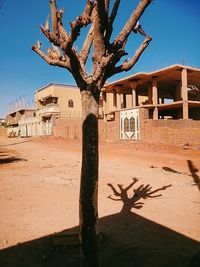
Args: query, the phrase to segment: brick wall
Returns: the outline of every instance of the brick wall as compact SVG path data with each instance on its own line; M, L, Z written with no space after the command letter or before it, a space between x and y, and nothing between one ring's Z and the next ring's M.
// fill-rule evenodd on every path
M194 144L200 144L200 121L190 120L151 120L147 119L148 115L148 111L145 109L140 109L139 117L140 123L140 140L143 142L154 143L158 142L158 143L178 145L182 145L187 143ZM81 119L77 119L62 119L56 120L56 124L54 128L53 134L56 136L61 136L73 139L77 139L81 140L82 136L82 123ZM115 116L115 120L111 121L104 122L103 120L99 120L99 138L100 142L120 142L120 113L116 111Z
M106 122L106 141L109 142L115 142L120 141L120 114L119 112L115 112L115 119L114 121L110 121Z
M74 119L60 119L56 120L55 125L53 129L53 135L58 136L66 137L72 139L80 139L81 141L82 132L81 123L81 119L77 118L72 118Z
M66 137L72 139L77 139L81 140L82 138L82 120L77 118L72 118L74 119L60 119L56 120L56 123L53 130L53 134L56 136L61 136ZM107 141L106 140L106 135L107 131L106 124L103 120L99 120L99 140L103 142Z
M182 145L187 143L194 144L200 144L200 121L188 120L145 120L144 124L145 122L143 141L152 143L157 142L165 144L167 144Z
M7 129L3 127L0 126L0 136L7 136Z

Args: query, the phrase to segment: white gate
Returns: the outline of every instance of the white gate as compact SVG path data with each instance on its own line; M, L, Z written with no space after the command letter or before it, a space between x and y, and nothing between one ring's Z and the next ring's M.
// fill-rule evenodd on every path
M120 139L140 139L139 122L139 109L133 109L131 110L121 111L120 114Z
M49 119L45 121L44 128L44 134L47 135L52 135L53 129L53 125L51 119Z

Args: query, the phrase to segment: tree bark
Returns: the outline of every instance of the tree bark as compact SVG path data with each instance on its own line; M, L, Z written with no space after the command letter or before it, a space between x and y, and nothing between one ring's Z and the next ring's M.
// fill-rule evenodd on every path
M99 94L96 96L90 91L85 90L81 92L82 110L82 116L83 120L82 129L82 164L81 175L80 198L79 214L80 226L80 233L81 253L82 259L81 266L88 267L99 267L99 253L98 230L98 160L98 118Z

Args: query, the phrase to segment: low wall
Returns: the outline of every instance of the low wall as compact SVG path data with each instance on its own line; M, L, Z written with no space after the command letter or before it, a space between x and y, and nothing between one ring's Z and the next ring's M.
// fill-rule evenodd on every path
M7 136L10 137L19 137L20 135L20 128L18 127L8 127L7 130Z
M106 137L105 141L110 142L119 142L120 140L120 121L119 116L120 118L120 112L115 112L115 120L108 121L104 124L106 124Z
M81 140L82 138L82 120L77 118L72 118L74 119L60 119L56 120L53 131L53 135L58 137L59 136L66 137L72 139L77 139ZM101 142L105 142L110 133L112 134L110 138L113 140L113 133L111 132L115 132L115 136L116 134L119 140L119 135L118 126L116 127L118 132L116 133L114 129L115 127L118 123L114 122L109 123L109 124L103 121L104 120L99 120L99 141Z
M194 144L200 144L200 121L190 120L145 120L144 125L145 125L144 130L143 140L142 141L154 143L157 142L165 144L182 145L187 144L185 143Z
M187 143L196 145L200 145L200 121L190 120L151 120L147 119L148 113L146 109L141 109L139 117L140 125L140 139L142 142L153 143L160 143L172 145L183 145ZM75 118L73 119L57 119L54 128L53 135L66 137L72 139L77 139L81 140L82 136L82 123L81 119ZM115 120L104 122L103 120L99 120L99 138L100 142L120 142L120 121L119 119L120 113L116 111L115 116Z
M72 118L74 119L57 119L54 125L53 131L53 135L55 136L59 136L66 137L72 139L80 139L81 141L82 132L81 123L81 119L77 118Z
M0 136L7 136L7 129L5 127L1 127L0 125Z

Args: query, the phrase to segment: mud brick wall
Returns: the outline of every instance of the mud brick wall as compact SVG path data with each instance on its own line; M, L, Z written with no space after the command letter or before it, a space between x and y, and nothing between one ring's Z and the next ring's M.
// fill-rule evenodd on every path
M66 137L72 139L80 139L81 141L82 135L82 130L81 123L81 119L77 118L72 118L74 119L58 119L55 121L55 125L53 128L53 135L55 136L59 136Z
M7 136L7 129L3 127L0 126L0 136Z
M78 118L73 118L71 119L58 119L55 121L55 125L53 129L53 135L55 136L59 136L66 137L72 139L77 139L81 140L82 138L82 120ZM99 140L100 142L104 142L106 141L107 129L106 124L103 120L99 120Z
M115 112L115 120L107 121L106 124L106 141L109 142L116 142L120 141L120 114L119 112Z
M143 141L152 143L157 142L165 144L182 145L189 143L190 144L200 144L200 121L190 120L145 120L144 125L144 132Z

